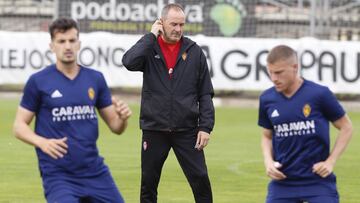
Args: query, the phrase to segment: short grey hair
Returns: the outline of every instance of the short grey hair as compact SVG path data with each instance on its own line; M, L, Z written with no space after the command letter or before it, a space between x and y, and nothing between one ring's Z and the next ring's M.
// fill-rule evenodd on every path
M169 3L171 4L167 4L162 10L161 14L161 18L165 19L167 17L169 10L173 9L175 10L184 12L184 10L183 6L177 3Z

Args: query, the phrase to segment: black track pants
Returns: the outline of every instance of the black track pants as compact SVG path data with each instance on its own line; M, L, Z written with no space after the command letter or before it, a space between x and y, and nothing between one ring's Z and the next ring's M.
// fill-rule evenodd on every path
M163 165L168 155L170 148L172 148L183 171L192 189L196 203L212 203L212 193L203 150L199 151L194 148L197 137L197 130L177 132L167 132L143 130L141 164L142 171L141 184L141 192L140 197L141 203L153 203L157 202L157 189L160 178Z

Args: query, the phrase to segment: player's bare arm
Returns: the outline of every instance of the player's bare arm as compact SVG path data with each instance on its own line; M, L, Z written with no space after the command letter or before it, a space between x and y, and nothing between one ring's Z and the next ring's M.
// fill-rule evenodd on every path
M101 116L104 120L105 122L111 130L113 132L117 134L121 134L126 128L127 126L127 122L128 118L132 115L132 112L128 105L124 102L116 98L117 97L112 97L112 105L109 106L99 110Z
M314 164L313 168L313 172L324 178L331 174L336 163L336 162L340 156L346 148L351 139L353 130L351 121L347 115L344 115L344 116L334 122L333 121L333 125L340 131L337 138L333 149L329 157L325 161Z
M286 178L285 174L282 173L279 169L281 168L281 164L274 164L276 163L273 158L272 147L272 131L268 129L263 128L263 134L261 143L264 160L265 170L266 168L266 174L272 179L277 180L281 180Z
M31 122L35 115L34 113L20 106L18 108L14 124L13 130L16 137L24 142L25 142L41 149L45 153L52 157L54 159L62 158L67 152L68 147L66 143L67 139L66 137L59 139L48 139L38 135L34 133L34 132L29 126Z

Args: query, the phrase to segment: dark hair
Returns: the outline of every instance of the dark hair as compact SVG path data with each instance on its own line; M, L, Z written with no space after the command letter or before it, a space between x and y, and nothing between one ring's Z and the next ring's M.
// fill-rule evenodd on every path
M166 18L167 14L168 14L169 10L174 9L178 11L180 11L184 12L184 9L180 4L176 3L172 3L168 4L164 7L163 8L161 13L161 17L164 18Z
M62 33L65 32L70 29L75 28L78 32L78 37L79 35L79 29L78 25L76 21L70 18L62 17L61 17L52 22L49 27L49 32L51 36L51 39L53 39L55 35L55 33L60 32Z
M279 45L271 49L271 50L267 57L267 61L269 64L273 64L278 61L283 60L287 60L292 57L297 58L297 54L296 53L291 47L284 45Z

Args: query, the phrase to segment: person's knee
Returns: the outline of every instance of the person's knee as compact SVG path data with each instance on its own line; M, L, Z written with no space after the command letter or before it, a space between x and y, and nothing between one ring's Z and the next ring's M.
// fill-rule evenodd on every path
M79 199L72 195L66 194L56 193L58 194L51 194L46 197L48 203L78 203L79 201Z
M208 173L196 173L198 174L193 174L193 176L191 178L190 182L194 183L194 185L202 187L206 186L210 186L210 182L209 178Z
M200 173L198 176L199 179L205 181L209 181L209 178L208 173Z

